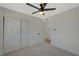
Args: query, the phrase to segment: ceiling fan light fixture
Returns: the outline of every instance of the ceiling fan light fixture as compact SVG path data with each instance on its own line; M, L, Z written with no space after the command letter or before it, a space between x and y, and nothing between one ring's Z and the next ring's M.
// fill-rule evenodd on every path
M40 13L39 11L40 15L45 15L44 11L40 11Z

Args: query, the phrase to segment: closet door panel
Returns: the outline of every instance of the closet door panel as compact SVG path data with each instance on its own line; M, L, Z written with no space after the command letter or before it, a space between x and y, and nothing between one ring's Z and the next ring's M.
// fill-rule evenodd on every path
M36 37L37 33L36 35L37 29L36 30L37 25L36 22L30 22L29 24L29 28L30 40L30 46L36 44L37 42L37 38Z
M20 20L13 18L8 18L10 17L6 18L5 16L5 27L4 40L4 52L7 53L11 51L13 51L20 48Z
M37 21L34 21L29 23L29 28L30 40L30 45L34 45L42 42L43 38L43 30L41 22Z
M37 38L38 43L42 43L44 41L44 37L43 26L43 22L38 22L37 25L38 23L37 30L37 35L36 35L38 39Z
M0 55L3 55L3 17L4 16L0 15Z
M28 25L28 21L24 20L22 20L22 33L21 46L22 48L30 46L29 45L29 38Z

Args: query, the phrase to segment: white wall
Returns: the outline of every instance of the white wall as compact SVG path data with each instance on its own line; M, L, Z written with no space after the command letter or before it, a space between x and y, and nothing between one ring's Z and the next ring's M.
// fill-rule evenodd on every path
M3 18L0 12L0 55L3 55Z
M48 22L46 20L44 23L44 35L45 39L48 39Z
M48 18L49 20L48 26L49 30L49 38L51 39L52 43L52 45L56 46L63 49L73 53L79 55L79 7L75 8L74 8L70 10L63 12L59 14L57 14ZM55 32L54 30L55 27Z

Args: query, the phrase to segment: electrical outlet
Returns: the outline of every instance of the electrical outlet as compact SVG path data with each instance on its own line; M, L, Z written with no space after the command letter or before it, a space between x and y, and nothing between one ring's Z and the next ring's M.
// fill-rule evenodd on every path
M45 41L46 43L51 44L51 40L49 39L45 39Z

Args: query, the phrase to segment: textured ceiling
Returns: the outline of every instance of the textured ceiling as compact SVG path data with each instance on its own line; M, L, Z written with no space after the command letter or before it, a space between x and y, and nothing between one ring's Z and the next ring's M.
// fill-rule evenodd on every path
M47 8L56 8L56 10L54 11L46 11L44 16L40 15L39 13L33 14L31 13L38 10L26 5L26 3L0 3L0 6L10 9L12 9L12 10L20 12L26 14L38 17L46 19L47 18L51 16L62 12L68 10L79 6L79 4L77 3L48 3L46 7ZM34 3L36 4L32 3L30 3L38 7L40 7L39 4L40 3Z

